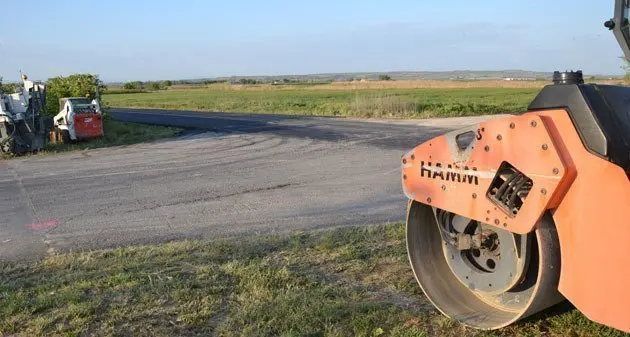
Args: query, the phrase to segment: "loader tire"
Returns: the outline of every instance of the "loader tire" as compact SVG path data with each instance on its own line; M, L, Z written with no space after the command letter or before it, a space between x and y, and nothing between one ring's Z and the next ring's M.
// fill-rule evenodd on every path
M69 131L65 130L61 130L61 142L64 144L69 144L71 141L70 134L69 136Z

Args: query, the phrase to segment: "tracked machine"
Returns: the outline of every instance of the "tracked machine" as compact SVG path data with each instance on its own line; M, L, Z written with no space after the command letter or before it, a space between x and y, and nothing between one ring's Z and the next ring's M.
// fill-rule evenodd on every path
M23 82L20 86L18 93L4 93L0 91L0 155L18 155L29 152L35 152L41 149L45 146L47 130L52 122L49 118L44 118L46 92L45 85L39 82L30 81L26 75L22 75Z
M501 328L567 300L591 320L630 333L630 220L626 207L630 207L630 87L585 83L579 72L554 72L553 83L543 88L531 103L527 112L490 120L431 139L405 154L402 159L402 183L404 192L409 199L407 219L407 249L412 269L423 292L440 312L468 326L486 330ZM627 58L630 58L629 0L616 0L614 18L604 23L614 34Z

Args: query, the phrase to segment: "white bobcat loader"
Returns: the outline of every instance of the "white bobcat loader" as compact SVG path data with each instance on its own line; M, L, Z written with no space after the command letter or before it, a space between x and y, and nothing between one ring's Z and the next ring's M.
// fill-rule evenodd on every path
M63 98L59 99L60 112L53 118L54 122L54 127L51 133L50 138L52 142L67 143L71 141L86 140L100 137L104 135L102 115L102 112L97 93L97 98L93 100L86 98L77 97Z

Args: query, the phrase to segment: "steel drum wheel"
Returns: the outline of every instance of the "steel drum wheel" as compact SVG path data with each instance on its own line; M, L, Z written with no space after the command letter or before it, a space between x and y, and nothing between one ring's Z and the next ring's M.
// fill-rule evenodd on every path
M443 239L444 233L438 221L439 212L428 206L414 201L409 204L407 223L407 248L410 261L415 277L423 291L436 308L446 316L474 328L489 330L501 328L556 304L564 300L557 290L560 270L560 255L557 234L552 218L547 214L539 221L534 232L529 234L529 244L521 246L529 256L527 259L510 258L505 249L497 244L488 244L490 252L482 253L464 249L454 254L453 246ZM489 232L494 231L501 240L501 244L506 244L506 235L515 237L517 245L522 238L509 232L484 224L476 225ZM475 230L473 224L477 223L466 218L468 223L460 228L462 232L465 226L469 232ZM486 259L488 253L497 255L498 250L503 257ZM482 261L495 261L489 264L476 263L480 256Z

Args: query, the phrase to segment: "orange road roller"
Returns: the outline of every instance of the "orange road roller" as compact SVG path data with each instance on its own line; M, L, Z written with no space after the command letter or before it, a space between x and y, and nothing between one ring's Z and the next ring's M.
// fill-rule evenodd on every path
M408 256L417 281L427 297L441 313L470 327L487 330L498 329L567 300L591 320L630 333L630 219L626 207L630 208L630 87L584 83L581 71L554 73L553 82L542 89L524 113L491 119L473 126L450 132L420 144L402 157L402 187L409 200L406 227ZM630 57L628 20L629 0L616 0L615 17L605 24L615 35L626 57Z

